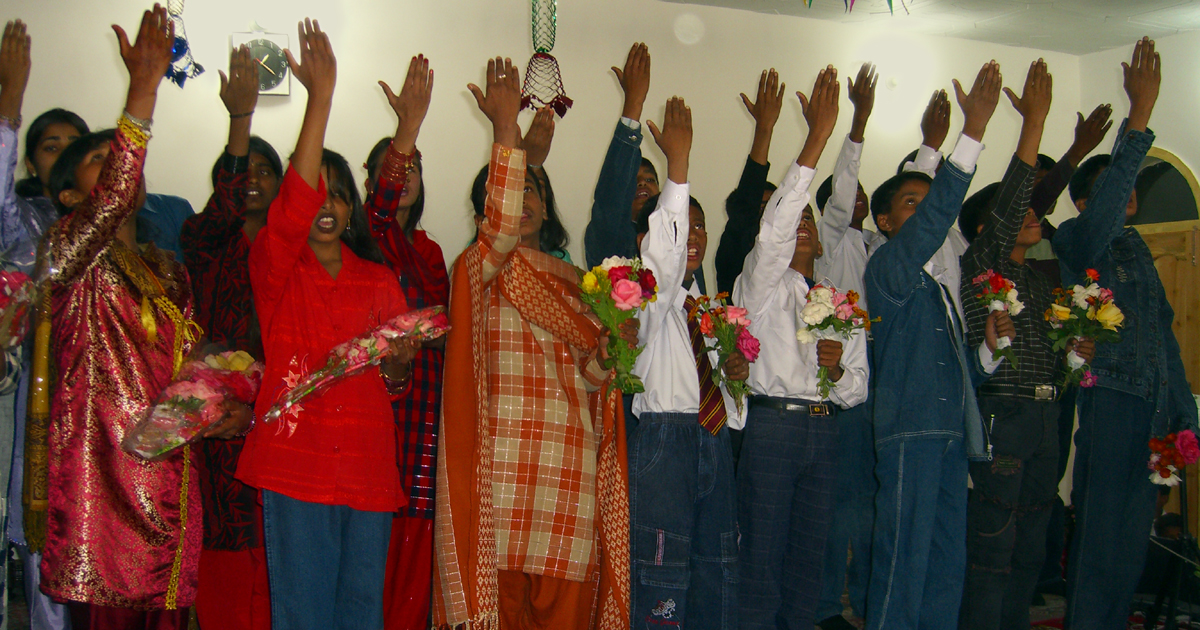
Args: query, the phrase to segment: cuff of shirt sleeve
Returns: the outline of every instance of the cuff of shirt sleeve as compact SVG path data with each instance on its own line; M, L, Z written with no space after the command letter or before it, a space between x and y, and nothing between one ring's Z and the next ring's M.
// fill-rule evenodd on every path
M961 134L953 152L949 158L959 169L966 173L973 173L979 157L984 147L981 143L965 135Z
M621 117L620 121L624 125L634 131L640 130L641 126L640 122L626 117Z
M913 165L914 169L923 172L932 172L936 170L938 165L942 158L941 152L927 145L922 144L917 151L917 155L913 162L909 163Z
M222 156L221 168L227 172L237 174L247 172L249 165L249 155L240 156L236 156L226 152Z
M680 184L667 179L661 188L659 205L663 205L670 202L682 203L683 206L688 206L690 193L690 183Z
M993 359L993 352L988 349L986 342L979 344L978 354L981 365L984 371L989 374L993 374L998 368L1003 361L1003 356L999 359Z

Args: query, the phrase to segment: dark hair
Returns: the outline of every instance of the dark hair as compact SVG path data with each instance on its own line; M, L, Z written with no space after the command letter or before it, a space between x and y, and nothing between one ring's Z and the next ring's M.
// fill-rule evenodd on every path
M1072 176L1068 188L1069 195L1073 203L1083 199L1088 199L1095 181L1103 170L1111 164L1112 158L1107 154L1099 154L1087 159L1080 165Z
M973 242L978 234L980 225L984 224L1001 183L993 183L986 186L965 200L962 206L958 222L959 229L968 242Z
M76 172L85 157L90 153L110 143L115 137L116 129L106 129L99 131L85 134L65 148L51 170L49 181L50 196L60 214L64 216L70 213L72 209L64 205L60 200L60 196L63 191L73 189L77 185Z
M364 260L381 264L387 264L382 253L370 232L369 225L353 172L345 158L340 154L324 148L321 163L328 170L329 178L326 183L327 195L344 201L352 209L345 229L340 237L341 241L348 246L353 253Z
M281 159L273 146L259 136L251 136L249 142L249 154L257 154L263 157L269 164L276 178L282 178L283 174L283 167ZM212 184L215 190L217 184L217 180L224 157L224 153L218 157L212 168L211 175Z
M825 206L832 193L832 175L824 180L818 188L815 196L815 200L817 208L822 214Z
M658 209L658 202L662 193L651 196L647 199L642 209L649 208L649 211L640 213L636 225L636 234L640 235L648 232L650 216ZM704 211L700 203L693 197L689 196L689 206L693 206L703 213Z
M554 200L553 190L545 169L541 169L541 174L527 170L527 180L532 183L545 208L546 216L539 233L539 247L544 253L565 252L569 242L569 235L559 219ZM473 183L470 196L475 215L481 217L485 216L485 207L487 195L486 186L490 165L485 165L476 176Z
M644 167L651 171L654 175L656 180L658 179L658 175L657 170L654 164L647 157L642 157L639 169Z
M1057 163L1054 159L1047 155L1039 153L1037 156L1037 164L1036 166L1037 170L1043 170L1048 171L1053 170Z
M738 194L738 190L734 190L726 197L725 204L726 214L730 215L735 211L731 206L735 201ZM768 181L764 183L763 192L769 194L773 194L777 187L776 185ZM760 201L758 206L762 207L762 202ZM643 204L643 209L646 207Z
M923 172L915 171L909 171L900 173L888 179L875 190L870 199L870 208L873 220L878 224L878 216L890 213L892 200L902 186L909 181L921 181L931 185L933 180Z
M410 207L406 223L402 228L406 234L411 235L416 228L422 218L425 202L425 188L423 178L423 163L421 154L418 152L415 157L415 166L421 182L420 190L414 202ZM377 179L384 156L392 141L392 137L384 137L375 144L368 156L365 166L367 170L369 180L373 182Z
M33 120L27 131L24 156L32 163L39 144L48 127L52 125L65 123L71 125L83 136L91 132L85 121L75 113L61 108L54 108L43 113ZM15 186L16 194L28 198L43 196L44 188L43 184L36 174L30 172L29 176L17 182Z
M897 168L897 175L904 173L904 167L909 162L915 162L919 150L913 150L902 159ZM945 161L944 155L939 161L938 168L940 169L941 164ZM874 205L872 202L872 208Z

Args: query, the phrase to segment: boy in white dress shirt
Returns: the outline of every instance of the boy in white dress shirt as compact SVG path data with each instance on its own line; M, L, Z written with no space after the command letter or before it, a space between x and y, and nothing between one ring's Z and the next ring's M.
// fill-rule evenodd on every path
M739 428L743 421L727 392L712 383L712 370L723 369L729 379L746 380L749 363L736 351L722 366L717 364L717 352L706 352L696 324L685 317L700 294L692 278L703 260L707 243L703 210L688 194L687 172L692 135L691 114L681 98L669 99L661 132L652 121L647 125L668 160L668 177L658 198L649 199L638 221L638 243L642 259L658 280L658 297L640 314L639 340L646 345L633 370L644 382L646 392L635 395L632 408L640 421L628 440L632 572L631 577L631 607L633 626L728 630L737 629L737 582L738 536L735 514L734 477L727 423Z
M866 400L868 376L865 336L858 330L844 346L840 340L821 340L816 346L797 343L795 330L804 325L799 315L813 286L814 262L822 253L812 212L808 207L809 189L817 162L837 121L839 90L836 70L830 66L820 72L810 99L801 101L810 131L801 152L766 207L756 242L734 287L734 302L748 309L752 333L760 340L761 354L751 366L748 382L752 391L738 476L738 521L741 534L739 614L742 629L809 628L813 627L836 477L838 431L834 404L848 409ZM818 367L827 367L835 386L830 392L831 405L818 394Z

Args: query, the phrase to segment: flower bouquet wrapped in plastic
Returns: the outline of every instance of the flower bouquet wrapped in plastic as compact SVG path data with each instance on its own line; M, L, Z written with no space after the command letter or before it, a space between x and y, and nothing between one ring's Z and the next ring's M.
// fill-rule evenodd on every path
M714 384L719 385L724 384L728 393L735 403L740 413L750 391L746 381L731 380L726 377L723 368L728 358L735 350L741 352L748 362L755 362L760 352L760 341L749 332L748 327L752 322L748 317L747 309L727 304L728 293L718 293L711 301L706 295L695 299L695 305L689 313L688 318L697 321L700 332L706 340L712 340L718 353L718 365L712 372Z
M866 311L857 306L859 295L853 291L842 293L819 284L810 289L806 297L807 302L799 315L805 326L797 330L797 339L801 344L808 345L816 344L820 340L849 340L854 331L860 329L869 330L871 321ZM823 366L818 369L818 394L822 400L827 399L832 388L837 386L829 377L828 368Z
M243 351L207 355L203 360L189 361L182 366L176 379L161 392L155 404L143 419L123 439L122 446L126 451L148 459L158 458L194 440L207 428L219 420L225 413L224 403L230 400L253 406L261 384L264 365Z
M1018 293L1014 283L993 270L989 269L972 280L973 285L977 288L976 299L988 309L988 313L1000 311L1006 311L1012 316L1017 316L1023 311L1024 305L1018 298ZM1017 359L1011 347L1012 340L1006 336L998 338L996 349L993 353L993 361L999 361L1002 357L1007 359L1014 368L1017 364Z
M265 423L290 416L294 418L303 408L300 403L305 399L325 389L346 377L355 374L372 365L377 365L390 354L389 340L403 338L425 341L438 338L450 331L449 320L442 305L407 312L364 334L334 347L328 354L318 370L290 374L285 379L286 389L279 394L274 404L261 418ZM290 435L295 429L295 420L285 420L279 424L278 432L287 427Z
M1044 316L1051 326L1050 336L1055 351L1064 350L1071 339L1090 338L1097 344L1118 342L1120 338L1117 328L1123 325L1124 315L1114 302L1112 291L1098 285L1099 275L1095 269L1087 269L1086 274L1086 285L1075 285L1069 289L1058 288L1054 290L1055 300ZM1082 387L1092 387L1096 381L1084 359L1072 350L1067 355L1067 373L1064 380L1066 385L1078 383Z
M626 393L644 393L644 384L632 371L634 364L644 348L631 346L616 334L620 325L632 318L638 310L644 310L647 304L656 300L657 284L652 271L644 266L639 258L628 259L614 256L605 259L602 264L583 274L580 285L581 300L588 305L603 325L613 332L609 339L608 352L615 362L614 385Z

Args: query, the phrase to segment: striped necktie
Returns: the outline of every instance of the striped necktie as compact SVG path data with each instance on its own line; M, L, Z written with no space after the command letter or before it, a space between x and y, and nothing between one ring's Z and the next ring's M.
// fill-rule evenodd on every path
M685 298L684 310L698 373L700 400L698 419L700 424L713 435L717 435L726 422L727 414L722 396L718 386L713 382L713 370L698 322L698 318L692 318L688 316L697 303L691 295Z

